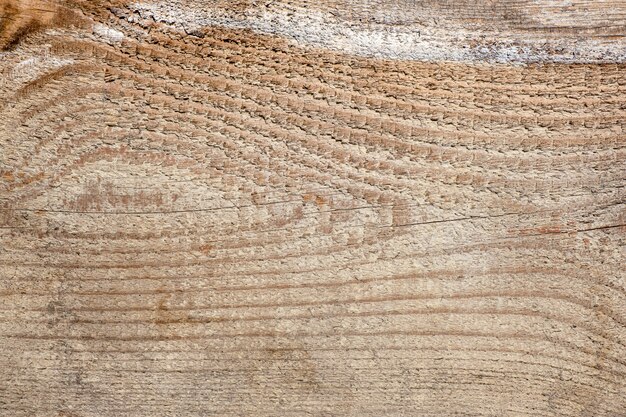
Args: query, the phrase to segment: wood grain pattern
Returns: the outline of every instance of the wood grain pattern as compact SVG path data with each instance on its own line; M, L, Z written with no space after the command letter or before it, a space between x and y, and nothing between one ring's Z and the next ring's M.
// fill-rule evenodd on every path
M496 1L471 2L399 1L176 1L168 2L4 0L0 10L0 417L218 416L626 416L626 136L625 2Z

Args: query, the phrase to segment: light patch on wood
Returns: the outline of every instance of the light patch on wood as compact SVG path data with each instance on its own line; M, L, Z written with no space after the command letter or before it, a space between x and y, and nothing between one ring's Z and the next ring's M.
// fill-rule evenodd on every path
M390 1L368 2L360 7L366 19L354 21L334 11L332 7L312 7L294 2L267 2L256 7L232 8L218 3L210 6L206 3L175 0L170 2L142 3L132 3L129 7L143 17L162 22L190 34L201 31L203 27L214 26L235 29L249 29L258 33L282 36L298 44L331 49L345 53L377 58L426 61L481 61L497 63L527 63L546 62L581 63L626 62L626 43L623 34L608 40L579 33L574 37L555 37L548 34L549 25L561 23L566 27L568 15L571 25L580 21L582 17L578 11L573 16L554 9L544 10L545 4L540 5L534 23L546 27L545 32L532 33L512 30L497 25L468 23L445 15L439 20L419 7L408 9L411 2L400 2L406 15L389 20L384 17L389 4L397 4Z
M106 26L99 23L96 23L93 28L95 34L102 37L108 41L114 43L121 42L124 38L124 34L120 31Z

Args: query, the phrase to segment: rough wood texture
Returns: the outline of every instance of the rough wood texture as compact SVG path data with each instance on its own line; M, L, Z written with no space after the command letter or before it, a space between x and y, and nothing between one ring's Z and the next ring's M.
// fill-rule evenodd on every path
M0 417L228 416L626 416L626 280L625 271L626 122L625 3L618 1L407 1L159 1L0 1L0 326Z

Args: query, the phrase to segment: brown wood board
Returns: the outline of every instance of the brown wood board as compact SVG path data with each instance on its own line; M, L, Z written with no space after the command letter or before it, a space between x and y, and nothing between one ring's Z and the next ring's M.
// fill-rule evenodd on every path
M0 11L0 417L219 416L626 416L626 99L626 3L619 1L427 1L392 0L170 1L1 1Z

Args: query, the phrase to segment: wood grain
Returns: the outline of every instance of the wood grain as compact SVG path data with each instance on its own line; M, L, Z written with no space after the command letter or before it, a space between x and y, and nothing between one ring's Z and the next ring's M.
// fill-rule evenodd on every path
M166 2L4 0L0 10L0 417L204 416L626 416L626 136L625 2L617 1L393 1L178 1Z

